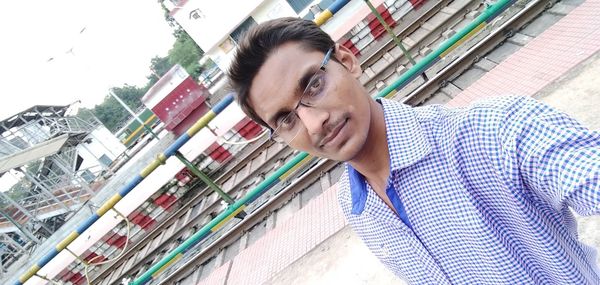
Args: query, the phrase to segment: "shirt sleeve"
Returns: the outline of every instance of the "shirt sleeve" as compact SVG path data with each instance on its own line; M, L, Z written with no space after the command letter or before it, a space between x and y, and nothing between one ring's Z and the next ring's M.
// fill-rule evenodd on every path
M506 109L506 116L499 130L501 142L506 160L506 166L508 170L518 172L519 183L523 183L526 189L550 203L557 209L561 209L566 206L572 209L581 215L591 215L600 213L600 132L590 130L569 116L555 109L533 99L524 97L518 99Z

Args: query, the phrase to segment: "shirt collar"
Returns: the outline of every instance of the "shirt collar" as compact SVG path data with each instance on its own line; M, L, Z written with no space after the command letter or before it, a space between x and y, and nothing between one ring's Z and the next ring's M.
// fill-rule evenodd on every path
M412 107L395 101L383 99L376 100L382 105L384 113L384 117L386 128L387 140L390 157L390 169L392 173L414 164L430 153L431 147L418 120L415 112ZM367 186L364 177L349 164L346 165L352 201L352 214L361 214L364 210L367 197Z

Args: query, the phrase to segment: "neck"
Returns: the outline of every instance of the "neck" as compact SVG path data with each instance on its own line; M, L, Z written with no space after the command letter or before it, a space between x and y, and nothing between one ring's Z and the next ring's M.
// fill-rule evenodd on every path
M364 145L360 152L353 158L348 163L369 181L383 181L384 184L390 174L390 164L385 123L383 111L383 107L374 100L369 100L370 104L371 120L368 135Z

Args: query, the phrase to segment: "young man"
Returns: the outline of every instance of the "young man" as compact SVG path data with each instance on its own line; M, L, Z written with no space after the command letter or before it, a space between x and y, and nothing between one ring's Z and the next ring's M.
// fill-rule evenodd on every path
M600 133L589 130L565 115L532 99L519 97L503 97L474 104L470 108L451 109L438 105L414 108L389 100L372 100L357 79L362 74L357 58L346 48L337 44L312 22L294 18L282 18L263 23L249 31L241 42L228 74L243 110L254 120L271 129L273 138L313 155L346 162L346 170L340 181L339 201L349 223L374 254L395 274L415 284L600 284L600 277L593 249L579 242L571 209L582 215L598 214L600 210Z

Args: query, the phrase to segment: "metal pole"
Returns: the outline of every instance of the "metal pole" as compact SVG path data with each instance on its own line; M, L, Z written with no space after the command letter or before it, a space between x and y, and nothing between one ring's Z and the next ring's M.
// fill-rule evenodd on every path
M391 37L396 44L402 51L412 65L413 65L417 64L413 58L403 45L402 43L391 29L387 23L385 21L382 16L376 9L369 0L364 0L364 1L375 16L385 29L386 31Z
M7 233L2 233L2 234L3 239L1 240L10 244L18 250L24 253L27 253L26 249L15 240L11 237L6 234Z
M255 200L267 190L286 178L301 165L307 162L310 158L307 153L301 153L280 168L272 175L262 182L255 188L233 204L229 206L221 213L204 226L198 231L145 272L145 273L131 283L130 285L139 285L144 284L149 281L155 276L157 272L161 272L182 257L185 252L201 240L209 236L209 234L216 231L229 220L243 210L249 204Z
M41 242L38 238L33 235L30 231L25 228L6 213L4 211L0 210L0 215L4 216L4 217L17 227L17 229L23 233L26 237L35 243L40 244Z
M44 229L48 231L48 233L52 233L48 227L41 221L39 220L25 208L19 204L7 195L0 191L0 196L8 201L20 211L22 212L31 219L36 222L40 224Z
M233 204L235 201L217 185L206 175L199 170L193 163L188 160L178 151L174 154L191 172L197 176L219 195L229 204Z
M48 166L43 168L49 172L47 173L53 175L53 178L48 175L46 175L46 180L44 180L48 182L40 181L43 184L53 184L49 186L55 186L59 184L62 176L63 175L58 173L52 169L51 165ZM74 197L69 194L68 190L63 188L62 191L69 199L70 200L74 200ZM51 188L53 187L49 187L47 188Z
M343 7L351 1L347 0L336 0L335 2L331 3L329 7L317 15L315 15L314 21L316 25L321 26Z
M389 26L385 21L382 16L376 9L369 0L364 0L364 1L370 9L371 11L376 17L396 44L401 50L406 57L413 66L417 63L415 61L413 58L403 45L399 38L398 38ZM427 81L428 79L425 73L421 74L424 80Z
M139 122L155 139L159 139L159 138L152 130L152 129L147 126L146 125L130 108L127 104L123 101L111 90L110 92L109 90L109 94L119 102L123 108L124 108L133 116L135 120Z
M514 0L500 0L495 3L484 10L482 14L481 14L469 24L447 40L442 43L437 49L430 53L415 65L405 72L394 82L379 92L376 98L385 97L389 97L399 90L437 61L441 59L467 39L483 28L504 9L508 7Z
M188 160L178 151L174 154L191 172L203 181L223 199L229 204L233 204L234 200L212 181L208 176L203 173L192 163ZM159 137L154 133L152 129L147 126L125 103L125 102L120 99L114 92L110 91L110 94L140 123L154 138L159 139Z
M45 194L49 196L51 200L55 201L58 204L68 212L71 210L61 201L55 197L53 193L49 191L46 187L39 182L38 183L37 179L26 171L20 169L16 169L16 171L18 171L22 173L32 182L42 190Z
M60 158L60 155L56 154L57 155L53 155L53 161L61 170L65 172L65 175L70 176L72 175L73 178L79 182L82 187L83 188L91 195L93 196L94 194L93 190L90 188L87 181L75 173L71 172L71 169L61 163L62 162L69 163L64 161Z
M185 164L188 169L205 183L207 184L207 186L217 193L222 199L226 201L226 203L230 205L236 201L232 197L227 194L206 175L202 172L192 163L188 160L178 151L175 154L180 161ZM248 214L244 211L242 211L235 216L242 219Z

